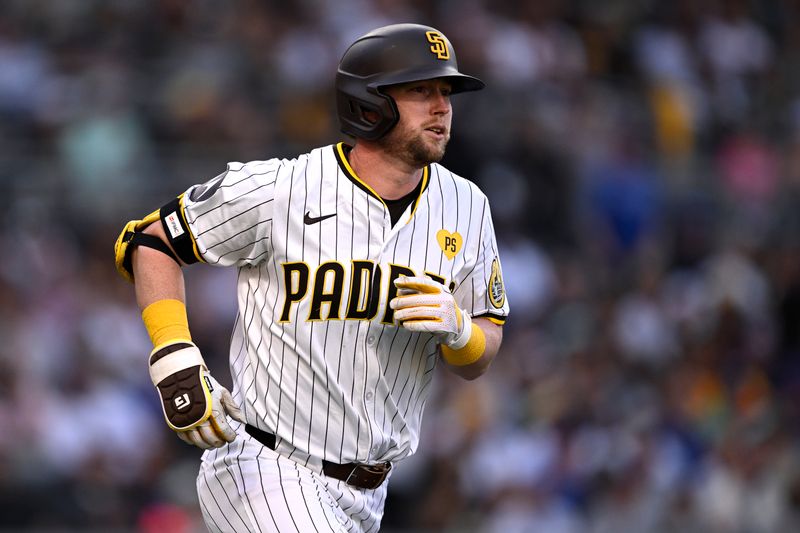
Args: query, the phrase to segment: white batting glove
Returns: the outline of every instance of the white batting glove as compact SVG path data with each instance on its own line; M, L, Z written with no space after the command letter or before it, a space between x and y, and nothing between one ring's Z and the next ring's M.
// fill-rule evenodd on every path
M440 342L455 350L462 348L467 344L471 335L471 317L457 306L453 296L445 286L427 277L414 277L400 276L394 282L398 290L398 295L390 301L390 307L395 310L394 317L401 326L412 331L433 333Z
M210 374L196 345L187 341L179 340L156 347L150 355L150 376L159 393L166 422L183 441L203 449L217 448L235 439L236 434L227 421L227 415L240 422L245 423L244 415L233 400L229 391L218 383Z

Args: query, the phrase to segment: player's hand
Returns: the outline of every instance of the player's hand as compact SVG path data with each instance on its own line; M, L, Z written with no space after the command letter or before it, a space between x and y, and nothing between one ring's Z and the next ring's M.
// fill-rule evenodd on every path
M178 340L156 347L150 355L150 376L160 396L165 417L168 424L182 440L203 449L217 448L235 440L236 434L227 421L227 415L240 422L245 423L243 414L234 402L229 391L218 383L210 374L198 349L192 342Z
M414 277L400 276L394 282L398 290L397 296L391 300L390 307L395 310L394 317L401 326L412 331L433 333L444 344L454 349L460 349L468 341L471 330L471 318L458 307L453 296L445 286L427 277Z

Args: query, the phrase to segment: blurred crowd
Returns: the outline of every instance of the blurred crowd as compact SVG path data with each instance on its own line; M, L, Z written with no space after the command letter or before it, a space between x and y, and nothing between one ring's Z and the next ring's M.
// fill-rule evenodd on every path
M441 370L428 406L420 450L392 474L384 531L767 533L800 530L800 37L800 3L793 0L632 1L394 0L3 0L0 11L0 353L0 530L193 531L201 529L194 484L200 452L170 435L144 365L150 346L129 286L114 272L112 245L125 221L146 214L186 188L220 174L227 162L288 156L341 139L334 113L333 77L337 61L352 39L381 24L412 21L436 26L455 43L461 69L485 79L487 90L454 98L454 133L444 165L479 184L491 200L511 309L502 350L487 376L467 383ZM219 381L229 381L226 350L235 311L235 273L206 267L187 268L189 313L194 335Z

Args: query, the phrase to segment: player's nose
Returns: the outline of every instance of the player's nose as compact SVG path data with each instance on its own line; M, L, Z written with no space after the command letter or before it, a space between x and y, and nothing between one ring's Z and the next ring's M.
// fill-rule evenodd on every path
M451 105L450 101L449 96L440 94L436 94L433 98L431 106L431 110L432 114L438 115L447 114L451 111Z
M432 114L445 114L451 112L451 105L449 93L443 92L437 89L431 92L430 102Z

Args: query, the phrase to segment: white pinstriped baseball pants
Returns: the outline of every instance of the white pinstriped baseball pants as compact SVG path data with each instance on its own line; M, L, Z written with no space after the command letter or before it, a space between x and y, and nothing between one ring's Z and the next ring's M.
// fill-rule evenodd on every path
M298 533L325 532L367 533L378 531L382 517L388 482L375 490L361 490L316 472L263 446L242 431L238 435L235 442L204 454L197 482L200 506L206 525L210 531L243 533L260 532Z

